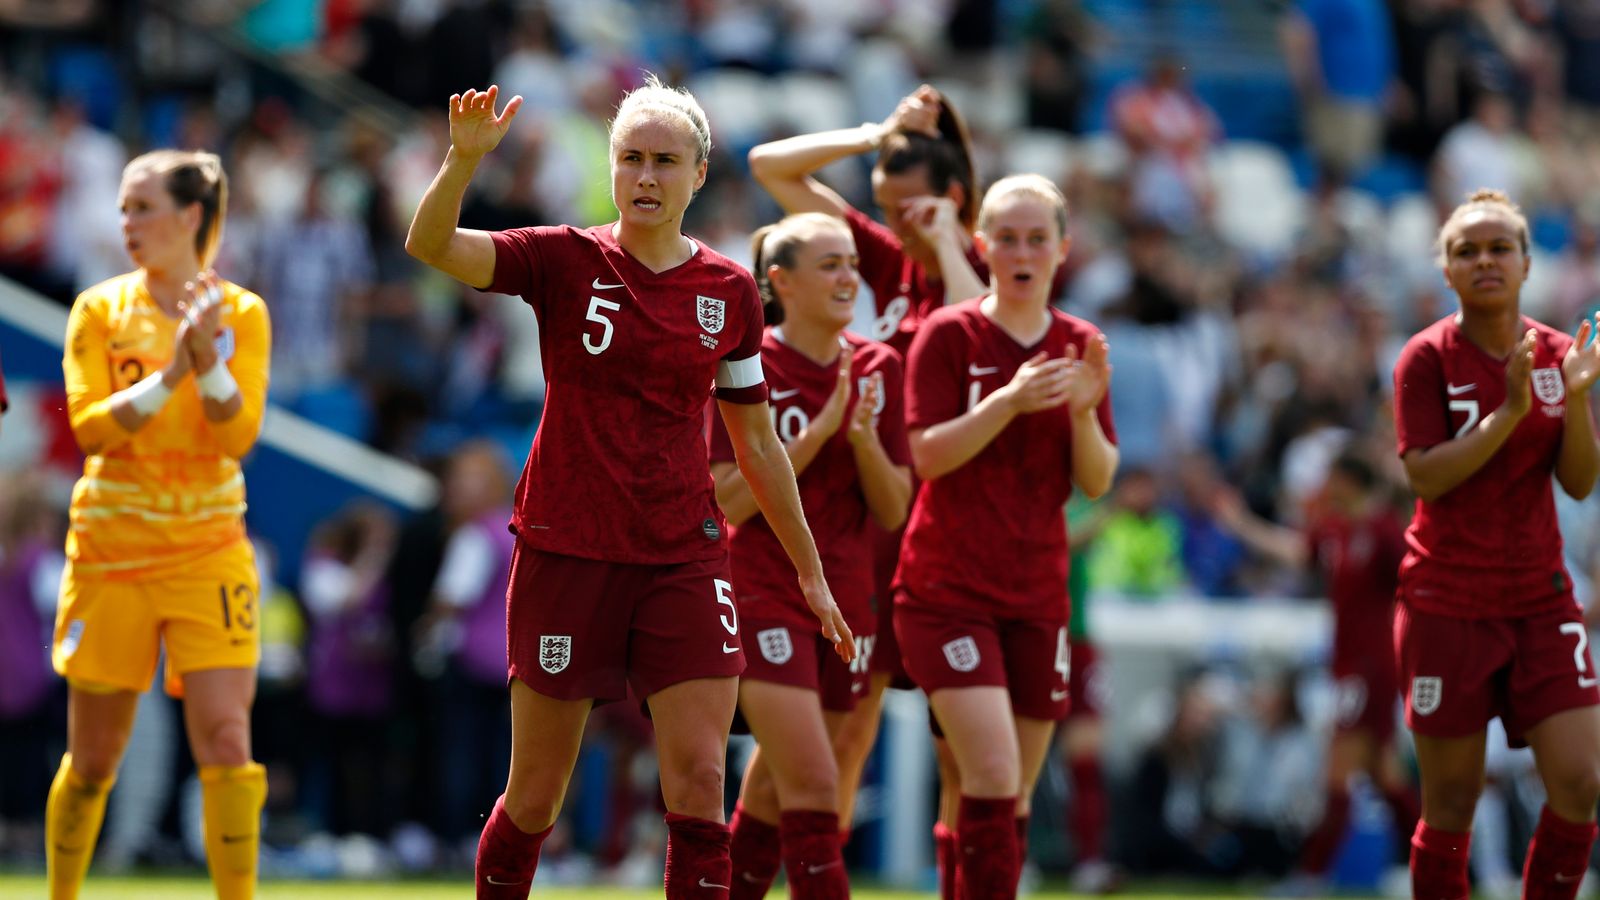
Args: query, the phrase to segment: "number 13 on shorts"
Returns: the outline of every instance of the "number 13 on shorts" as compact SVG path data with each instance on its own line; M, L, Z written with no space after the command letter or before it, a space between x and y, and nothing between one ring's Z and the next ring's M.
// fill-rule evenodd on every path
M220 616L224 629L230 633L239 632L249 633L255 631L257 612L255 606L255 591L249 584L229 585L225 583L218 586Z

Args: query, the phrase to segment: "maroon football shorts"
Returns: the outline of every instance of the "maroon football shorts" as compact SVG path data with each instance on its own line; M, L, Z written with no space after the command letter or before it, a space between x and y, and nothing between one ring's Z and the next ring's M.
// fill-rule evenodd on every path
M845 712L853 710L866 691L875 640L872 634L855 634L858 656L852 664L843 661L817 627L799 628L792 625L746 618L741 626L748 637L747 666L741 678L745 681L759 681L808 689L819 693L823 710Z
M930 695L941 689L999 685L1008 689L1015 716L1052 721L1065 717L1070 705L1070 648L1066 632L1066 618L1010 619L952 608L907 603L908 592L898 592L894 623L907 670L917 685Z
M1069 688L1070 707L1066 718L1098 718L1102 710L1108 708L1110 700L1110 684L1108 674L1095 645L1089 639L1076 639L1069 636L1070 665Z
M1396 726L1395 705L1400 695L1391 657L1382 659L1335 659L1331 668L1335 691L1335 724L1338 731L1357 731L1367 733L1379 745L1386 744L1393 738ZM1389 648L1382 651L1389 657Z
M660 689L695 678L739 676L745 665L728 558L678 564L654 565L615 563L547 553L518 541L513 554L508 595L508 651L511 675L543 695L562 700L592 698L599 702L623 700L630 684L638 697L647 699Z
M1588 647L1588 636L1579 608L1571 601L1553 610L1516 618L1473 620L1418 611L1403 602L1395 607L1395 635L1400 683L1406 690L1406 723L1417 734L1446 738L1482 733L1491 717L1500 716L1512 746L1525 746L1526 731L1557 712L1600 704L1600 691Z
M900 542L903 536L903 528L890 533L874 526L872 530L874 543L874 558L876 637L871 665L871 673L889 675L891 688L906 690L917 687L906 671L894 627L894 594L890 588L898 560Z

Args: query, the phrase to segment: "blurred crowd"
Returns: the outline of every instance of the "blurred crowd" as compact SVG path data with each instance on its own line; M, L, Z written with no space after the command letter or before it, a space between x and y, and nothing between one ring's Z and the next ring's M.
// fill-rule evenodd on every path
M1072 254L1060 306L1099 325L1109 336L1124 473L1087 558L1094 592L1156 601L1181 593L1216 598L1315 596L1313 579L1251 552L1230 521L1237 504L1278 523L1301 524L1336 454L1356 448L1382 471L1404 515L1390 405L1392 364L1404 338L1453 309L1431 246L1442 214L1477 186L1503 187L1528 212L1536 245L1523 310L1562 328L1600 307L1600 4L1587 0L1013 0L591 0L575 3L504 0L209 0L187 4L75 2L20 7L0 33L0 272L60 301L127 267L114 200L123 162L149 146L179 145L221 152L233 185L219 271L267 298L274 323L273 400L315 421L443 474L442 507L408 522L376 506L349 509L313 535L300 572L270 572L280 589L268 615L257 733L274 782L270 809L285 834L379 835L420 866L459 863L497 786L458 782L503 771L505 761L472 756L506 748L502 669L475 671L465 648L496 639L475 629L504 533L489 537L537 421L543 391L534 318L517 300L471 291L412 262L401 247L406 226L448 143L444 102L451 92L492 83L527 100L513 133L475 179L461 222L482 229L609 220L605 124L618 97L649 69L692 88L709 111L716 149L685 229L736 259L748 258L747 235L780 212L748 177L744 152L762 140L881 119L922 80L937 84L970 121L981 181L1036 170L1060 182L1071 204ZM1314 822L1320 757L1291 685L1270 683L1252 704L1236 691L1235 713L1260 724L1253 745L1200 752L1197 736L1218 735L1213 695L1186 689L1128 785L1130 827L1170 830L1169 858L1133 864L1219 872L1282 857ZM619 703L596 723L596 822L575 822L573 843L611 867L653 841L647 722ZM61 521L20 479L10 479L0 538L0 641L51 621ZM0 752L41 754L62 735L59 685L0 651ZM1239 97L1290 97L1283 135L1231 131L1248 117ZM830 167L824 177L858 208L872 209L865 159ZM1592 540L1569 540L1569 562L1584 598L1600 559ZM1207 48L1229 36L1260 64L1241 74ZM0 787L0 814L14 824L40 809L13 799L33 788ZM1271 790L1242 790L1264 760L1289 760L1296 770L1271 769ZM9 826L10 847L37 845L37 832ZM1203 763L1216 783L1179 797ZM1592 507L1570 504L1563 517L1581 524Z

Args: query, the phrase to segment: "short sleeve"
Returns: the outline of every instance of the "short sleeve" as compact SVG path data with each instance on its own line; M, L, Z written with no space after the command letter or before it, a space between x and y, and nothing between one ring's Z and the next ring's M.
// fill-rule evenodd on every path
M1444 391L1441 365L1437 348L1428 342L1414 338L1404 348L1397 362L1394 375L1397 452L1402 457L1411 450L1431 448L1450 439L1448 411L1440 404Z
M761 363L760 351L764 330L763 310L752 277L741 271L739 299L742 314L738 319L742 324L739 341L720 361L716 375L714 396L721 401L743 404L756 404L766 402L768 394Z
M543 293L536 278L541 271L546 271L547 258L559 230L548 226L537 226L489 232L495 248L495 264L493 278L486 291L521 297L539 312L543 311Z
M878 420L879 440L888 458L897 465L911 465L911 459L906 430L905 407L905 369L898 352L888 349L883 364L879 369L883 377L884 406Z
M905 397L905 426L908 432L930 427L955 418L963 413L962 362L959 353L962 329L958 320L940 319L924 324L914 339L908 356Z
M869 285L877 286L900 280L905 257L903 247L891 231L853 207L846 207L844 218L852 233L856 246L862 280ZM894 297L876 297L875 301L880 309Z

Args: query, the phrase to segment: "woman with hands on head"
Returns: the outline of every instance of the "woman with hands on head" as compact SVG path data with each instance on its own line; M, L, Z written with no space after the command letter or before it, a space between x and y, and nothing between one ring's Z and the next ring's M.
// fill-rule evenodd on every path
M1581 323L1575 339L1520 314L1520 289L1530 269L1528 225L1520 210L1499 190L1478 190L1454 210L1439 233L1440 261L1446 281L1458 297L1459 310L1410 338L1394 370L1398 451L1417 499L1400 576L1393 634L1408 726L1414 733L1422 791L1422 817L1412 838L1411 871L1414 897L1466 897L1470 827L1484 779L1485 726L1499 715L1514 746L1531 746L1548 795L1524 869L1524 897L1571 899L1587 868L1600 790L1600 695L1583 621L1563 561L1551 480L1577 500L1590 494L1600 468L1589 397L1600 368L1594 321Z
M740 713L759 744L748 765L732 822L733 900L755 900L766 894L782 860L794 897L843 897L849 892L841 857L841 810L851 807L841 796L840 760L868 750L848 742L860 732L844 725L866 689L874 636L871 525L893 532L904 522L912 491L903 415L903 369L898 352L848 332L859 282L854 240L842 220L818 213L801 213L757 231L751 252L768 324L761 350L776 428L797 473L800 492L831 586L859 645L857 659L849 664L832 655L795 586L778 540L758 512L724 427L714 424L710 457L719 501L732 527L733 564L743 627L752 638L748 666L740 681Z
M458 227L462 198L478 162L500 142L522 102L517 96L496 112L497 87L451 97L451 148L415 214L406 243L409 253L472 287L522 296L539 318L542 358L548 386L544 416L517 488L512 524L517 535L508 590L508 648L513 734L509 780L480 837L475 878L479 897L527 897L542 843L557 816L593 704L623 700L630 685L653 713L669 834L665 891L669 898L727 897L730 885L729 834L723 814L723 758L745 660L722 515L707 468L704 415L710 383L750 494L797 572L799 590L834 650L848 663L856 654L850 630L823 577L822 565L801 510L793 469L768 414L760 353L763 323L760 298L749 272L681 231L685 210L706 178L711 133L694 97L651 79L624 98L610 127L609 159L617 221L586 229L558 225L485 232Z
M1108 344L1093 325L1049 307L1049 285L1068 250L1065 200L1048 178L1021 174L998 181L983 198L977 239L992 272L990 293L932 313L919 331L908 362L907 429L920 486L895 579L895 625L909 674L926 693L955 760L961 792L956 833L964 895L979 900L1015 897L1031 798L1056 722L1068 712L1068 538L1062 509L1074 489L1096 498L1111 487L1118 459L1109 396Z
M270 326L262 299L208 270L220 244L228 190L220 160L211 153L160 150L133 159L124 170L119 200L125 246L137 269L80 293L70 312L63 364L71 428L87 460L74 491L53 650L54 666L69 682L68 748L46 802L48 879L52 898L77 897L97 839L108 793L129 737L139 694L149 686L164 645L166 691L183 699L185 722L201 783L206 856L219 898L253 897L266 771L251 758L250 715L259 657L257 568L242 520L246 496L239 460L252 447L260 427L268 381Z

